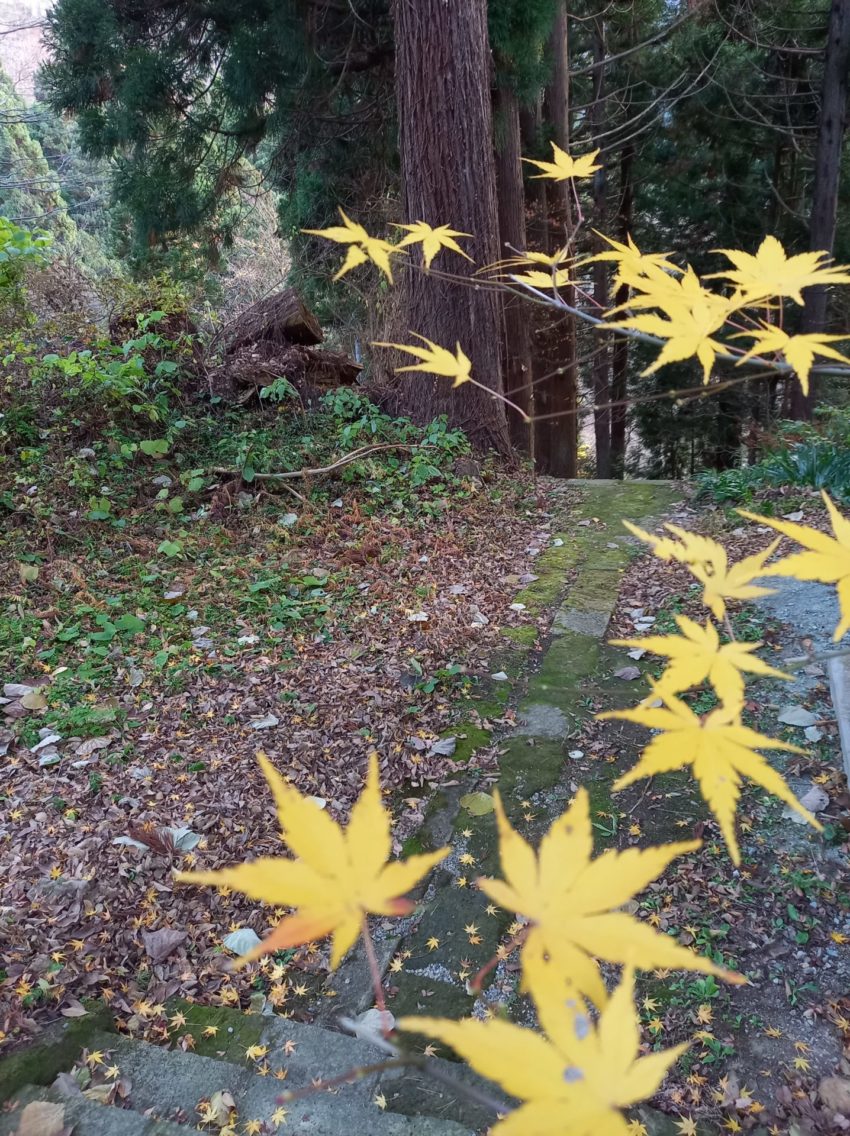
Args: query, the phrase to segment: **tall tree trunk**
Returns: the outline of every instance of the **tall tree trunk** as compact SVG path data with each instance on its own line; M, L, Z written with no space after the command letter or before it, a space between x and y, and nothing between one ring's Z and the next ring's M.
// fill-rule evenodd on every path
M536 428L536 440L540 467L551 475L568 478L576 476L578 446L576 348L576 319L572 314L561 314L546 333L547 349L539 361L539 367L548 377L536 386L538 413L549 416L541 419ZM548 114L556 143L568 152L570 143L570 102L568 19L565 0L559 0L549 43L552 60L552 76L546 95ZM551 248L562 248L574 228L571 191L566 182L556 183L549 187L550 216L555 226L550 243ZM569 285L560 292L568 305L575 306L575 288Z
M608 405L611 400L610 381L610 352L607 334L598 335L593 364L594 424L596 459L596 477L608 479L611 475L611 412ZM592 136L594 140L602 133L605 110L605 69L603 63L606 54L604 25L600 16L594 23L593 44L594 61L597 65L594 74L593 104L590 111ZM595 227L599 230L605 232L607 217L607 164L605 156L601 155L599 161L601 168L594 174L593 191ZM607 261L594 263L593 276L594 299L600 311L607 310L609 278ZM602 242L595 238L596 251L602 251Z
M616 404L611 408L610 431L610 453L611 473L613 477L623 479L625 470L626 432L627 410L625 402L628 393L629 339L625 336L619 336L614 339L611 367L611 401ZM622 151L620 161L620 187L618 237L625 243L631 232L633 221L634 193L633 173L635 153L634 144L627 144ZM615 305L625 304L629 297L629 285L620 285L615 296Z
M496 175L501 256L512 256L512 250L524 250L527 246L524 191L521 161L521 143L519 109L515 92L506 86L496 90ZM503 373L507 395L529 415L533 414L533 398L529 312L529 305L518 296L506 295L504 299ZM513 445L528 452L530 447L530 427L515 413L509 412L508 421Z
M547 184L545 180L535 178L526 183L526 202L530 216L527 229L530 247L545 253L549 253L549 214ZM519 113L522 145L527 153L534 153L539 143L542 117L541 108L541 99L539 98L533 106L521 107Z
M829 19L824 65L809 233L809 250L832 252L834 247L843 140L847 122L848 76L850 69L850 0L832 0ZM819 285L805 290L805 307L802 315L801 330L806 333L823 332L827 327L828 289ZM799 418L810 418L815 400L816 379L807 399L797 383L792 393L792 414Z
M396 89L404 216L408 220L450 225L474 236L466 245L476 264L446 253L441 267L471 278L477 267L496 261L499 251L486 0L394 0ZM500 360L501 298L497 291L481 286L455 284L410 267L404 279L406 327L452 350L458 342L472 361L474 378L497 392L503 391ZM508 452L510 447L504 404L469 383L455 389L444 379L418 374L415 378L400 376L399 406L420 422L445 413L452 424L464 428L477 445Z

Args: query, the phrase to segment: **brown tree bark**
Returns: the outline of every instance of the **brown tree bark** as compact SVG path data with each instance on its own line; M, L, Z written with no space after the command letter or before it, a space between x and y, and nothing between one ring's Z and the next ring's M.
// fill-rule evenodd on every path
M549 254L549 215L547 183L544 179L531 179L526 184L526 202L529 213L527 232L530 248ZM542 118L540 98L534 106L521 107L519 113L522 145L526 153L532 153L538 145Z
M627 410L625 402L628 392L628 377L630 340L625 336L619 336L614 339L611 360L611 401L617 405L611 407L610 428L610 456L611 476L622 480L625 470L626 432ZM635 152L633 144L627 144L621 152L618 221L618 237L624 243L630 234L633 222L634 192L633 173ZM629 299L628 285L620 285L615 295L615 305L623 304Z
M610 380L610 352L607 334L598 335L593 362L594 425L596 459L596 477L611 478L611 411L608 405L611 401ZM605 108L605 69L603 65L606 53L604 25L600 16L594 23L593 44L594 61L597 65L594 76L593 104L589 112L593 139L603 132ZM598 160L601 167L594 175L593 192L595 226L601 233L605 231L607 220L607 163L603 153ZM594 263L593 274L593 287L594 299L600 311L604 311L608 305L609 272L606 261ZM595 251L602 251L602 242L595 238Z
M512 250L524 250L527 246L524 191L521 161L521 137L518 101L515 92L506 86L496 90L496 175L501 257L513 256ZM528 414L533 415L534 392L532 384L529 306L519 296L505 295L503 307L503 373L507 396ZM508 421L511 439L514 445L528 453L531 449L530 427L518 414L509 412Z
M824 63L809 233L809 250L832 252L834 247L843 140L847 123L848 77L850 70L850 0L832 0L829 19ZM824 332L827 327L828 289L821 285L805 289L805 305L801 322L801 332ZM808 397L804 396L798 382L794 386L791 397L793 417L809 419L815 404L817 380L813 380Z
M570 314L560 314L546 333L546 348L537 361L539 370L547 377L535 386L537 412L543 416L536 426L536 449L539 467L554 476L567 478L576 476L578 443L576 341L576 318ZM552 65L552 75L546 94L547 112L556 143L568 152L570 144L570 100L568 23L566 2L559 0L549 43ZM549 243L552 249L562 247L573 230L573 208L569 182L556 182L549 186L549 213L554 226ZM567 305L575 306L575 290L572 285L560 290Z
M435 225L446 224L474 235L465 243L476 264L444 253L440 267L470 278L478 267L495 262L499 253L486 0L393 0L396 53L395 70L404 217L410 221L423 220ZM412 267L406 271L403 284L407 328L452 349L458 341L472 361L475 379L501 393L501 294L484 286L456 284ZM399 406L420 423L445 413L451 423L466 430L475 444L508 453L510 446L504 403L467 383L455 389L444 379L416 373L399 376Z

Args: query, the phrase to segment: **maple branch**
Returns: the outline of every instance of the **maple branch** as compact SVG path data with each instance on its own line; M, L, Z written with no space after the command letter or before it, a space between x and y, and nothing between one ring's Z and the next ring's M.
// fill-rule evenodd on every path
M386 1067L411 1067L419 1070L449 1089L453 1093L485 1108L497 1115L504 1114L510 1111L505 1103L496 1100L483 1090L457 1080L426 1056L403 1051L386 1039L371 1035L369 1043L394 1057L394 1062L388 1063ZM342 1029L356 1035L356 1024L352 1019L340 1018L338 1023Z
M318 1080L300 1089L282 1092L277 1099L278 1103L285 1104L345 1085L354 1083L374 1073L410 1068L422 1071L460 1097L465 1097L471 1102L486 1108L498 1115L507 1112L506 1105L494 1100L486 1093L456 1080L424 1056L402 1052L388 1042L382 1045L379 1037L369 1037L369 1044L395 1055L386 1061L355 1067L345 1073L326 1080ZM356 1023L347 1019L340 1019L339 1025L353 1033Z
M470 992L479 993L484 979L498 964L502 959L497 952L476 974L468 984ZM506 958L525 942L530 929L529 925L516 934L506 946L504 957Z
M386 1061L364 1066L358 1066L332 1078L314 1081L309 1085L297 1090L291 1090L285 1091L278 1096L277 1102L283 1104L289 1103L313 1095L314 1093L328 1091L346 1084L351 1084L372 1074L408 1066L409 1062L401 1058L394 1058ZM369 1043L376 1044L371 1038Z
M641 331L609 324L603 319L566 303L560 296L554 299L517 276L510 276L510 280L521 287L523 291L536 297L540 303L566 312L601 330L612 331L619 335L655 346L664 346L668 340ZM743 361L744 350L738 353L731 351L717 351L715 357L720 360L764 367L782 374L796 374L795 368L787 362L768 360L757 355ZM850 376L850 367L840 367L816 364L812 366L811 373L845 377Z

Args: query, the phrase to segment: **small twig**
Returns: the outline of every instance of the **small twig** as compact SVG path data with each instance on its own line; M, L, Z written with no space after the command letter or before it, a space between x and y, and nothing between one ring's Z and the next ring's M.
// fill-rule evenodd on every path
M320 1079L303 1088L284 1092L277 1098L280 1103L289 1103L320 1092L328 1091L346 1084L351 1084L372 1074L396 1068L406 1067L409 1063L399 1058L394 1058L387 1061L352 1068L345 1073L329 1079Z
M653 784L653 777L649 777L646 781L642 793L632 808L628 810L628 815L633 815L641 807Z
M833 651L818 653L814 653L790 659L784 660L782 664L786 669L793 670L797 670L811 663L821 662L843 657L850 655L850 647Z
M382 975L368 923L368 918L364 916L362 924L362 935L375 995L377 1008L381 1015L382 1031L386 1038L391 1031L390 1018L387 1012L382 983Z
M294 496L300 501L305 504L307 504L307 498L298 491L293 486L283 482L281 487Z
M366 446L351 452L329 465L315 468L304 468L292 471L263 473L255 472L253 480L275 480L302 479L327 475L353 462L378 452L393 450L415 451L437 448L430 445L415 445L400 443L385 443ZM210 473L222 476L239 476L239 471L224 467L211 467Z
M495 954L476 974L468 984L468 988L471 993L479 993L484 979L498 964L502 959L499 954ZM530 929L530 924L517 933L507 946L504 955L505 959L525 941Z

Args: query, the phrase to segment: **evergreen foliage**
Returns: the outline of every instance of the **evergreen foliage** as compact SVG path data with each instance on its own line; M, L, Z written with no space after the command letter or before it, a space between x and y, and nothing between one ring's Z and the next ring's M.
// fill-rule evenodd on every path
M114 196L132 220L131 244L137 257L159 252L189 232L198 250L214 265L229 242L243 210L244 199L267 177L282 194L281 224L287 235L328 222L340 202L379 212L386 194L385 177L375 172L393 167L388 139L392 47L387 0L352 0L351 4L304 5L294 0L215 0L200 8L185 1L165 7L128 5L121 0L62 0L49 15L48 39L53 56L42 75L49 100L56 109L75 113L86 153L115 159ZM322 256L313 242L311 257ZM314 261L313 276L324 274Z

